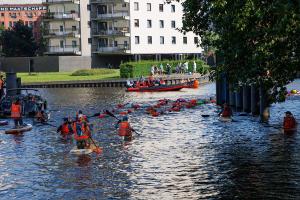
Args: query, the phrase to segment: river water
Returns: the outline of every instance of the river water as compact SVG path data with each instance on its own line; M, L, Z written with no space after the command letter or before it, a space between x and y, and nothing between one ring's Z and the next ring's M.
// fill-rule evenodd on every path
M135 135L135 139L131 142L125 142L118 136L113 128L116 121L112 118L98 119L91 119L98 131L93 136L104 150L102 155L74 156L68 152L74 147L74 143L61 140L55 129L49 126L40 126L22 135L0 135L0 199L161 199L300 199L300 134L288 135L282 134L280 130L260 124L257 118L245 116L235 116L236 122L228 123L221 123L216 116L217 108L210 103L196 108L154 118L150 117L140 110L130 115L131 124L141 135ZM75 111L81 109L89 116L104 109L110 109L118 103L137 102L144 105L163 98L199 98L214 95L215 91L215 84L208 84L196 90L187 89L180 92L160 93L126 93L120 89L103 88L85 89L46 89L40 91L48 100L52 114L52 124L59 125L63 117L75 115ZM293 98L284 103L272 105L271 110L272 115L270 124L281 124L284 111L290 110L300 119L300 98ZM292 87L300 89L300 81L296 81ZM200 114L210 114L209 118L203 118Z

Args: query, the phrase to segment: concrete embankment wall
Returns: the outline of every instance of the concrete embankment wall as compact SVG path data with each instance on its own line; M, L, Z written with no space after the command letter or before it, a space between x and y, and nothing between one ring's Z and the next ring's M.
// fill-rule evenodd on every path
M6 72L30 72L28 71L35 72L71 72L80 69L91 69L91 57L85 56L87 57L81 56L43 56L41 57L4 57L0 58L0 70Z

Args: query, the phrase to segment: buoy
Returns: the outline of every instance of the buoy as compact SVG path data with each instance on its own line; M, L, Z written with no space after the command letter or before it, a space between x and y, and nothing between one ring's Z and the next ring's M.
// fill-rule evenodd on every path
M198 80L194 80L193 84L193 88L195 88L195 89L199 87L199 81Z
M290 93L293 94L297 94L298 91L295 89L293 89L293 91L292 89Z

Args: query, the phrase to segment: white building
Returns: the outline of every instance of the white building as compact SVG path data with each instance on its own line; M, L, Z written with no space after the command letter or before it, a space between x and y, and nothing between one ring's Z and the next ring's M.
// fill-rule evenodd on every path
M94 63L111 63L128 58L139 60L145 57L150 57L158 59L169 58L174 58L179 59L183 55L190 55L197 56L202 52L201 48L197 47L198 37L192 33L183 34L177 29L182 27L183 8L181 3L173 2L167 5L164 0L91 0L92 38L92 48L93 60L98 61Z
M139 60L145 58L150 58L158 60L168 58L179 59L186 55L198 56L203 50L196 45L199 38L192 33L188 33L184 34L176 29L182 27L182 21L183 9L181 3L175 2L166 5L165 0L43 0L44 3L48 5L48 13L44 20L47 25L47 31L45 36L48 40L49 47L47 53L50 55L65 55L90 56L92 59L92 67L105 67L109 65L118 66L121 61L132 60Z

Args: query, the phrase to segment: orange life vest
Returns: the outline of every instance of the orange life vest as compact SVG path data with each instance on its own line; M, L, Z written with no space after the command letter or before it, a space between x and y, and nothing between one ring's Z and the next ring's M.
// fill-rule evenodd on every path
M229 107L225 107L222 113L222 117L230 117L231 115L231 109Z
M4 85L4 82L1 78L0 80L0 89L3 89Z
M294 129L296 126L296 122L294 118L295 117L288 116L290 117L284 117L284 124L283 125L284 129Z
M13 103L11 107L11 118L20 118L21 116L21 106L22 105Z
M69 124L63 124L61 129L61 133L62 135L66 135L70 134Z
M131 134L131 130L129 122L125 121L124 122L120 122L119 126L119 130L118 133L119 131L119 136L130 136Z
M73 125L74 137L77 141L87 140L89 137L88 132L85 130L84 129L83 125L78 123L74 123ZM80 128L80 129L77 128L81 127ZM81 134L78 133L80 132Z

